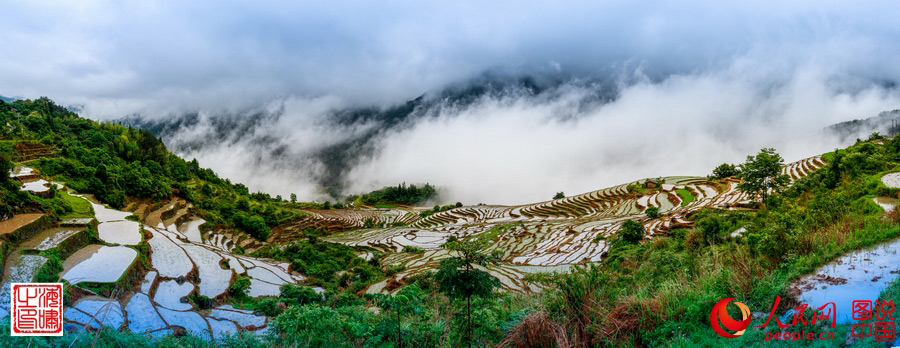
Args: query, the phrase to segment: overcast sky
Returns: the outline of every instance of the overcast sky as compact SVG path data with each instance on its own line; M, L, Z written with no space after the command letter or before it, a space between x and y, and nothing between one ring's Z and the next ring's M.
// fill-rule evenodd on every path
M98 117L113 117L133 112L150 114L187 109L243 109L288 96L335 96L349 104L395 103L476 76L487 70L518 71L560 70L575 75L616 73L637 69L656 79L674 73L695 73L730 65L742 57L755 56L774 68L787 70L812 62L836 67L839 72L861 78L895 80L899 75L900 1L871 2L779 1L740 4L718 1L648 1L637 5L631 1L452 1L432 2L410 1L132 1L87 1L16 1L3 3L0 19L0 95L24 97L48 96L65 103L84 105L88 113Z
M445 188L450 202L520 203L545 199L560 190L576 193L658 175L705 175L721 161L736 162L762 147L775 146L790 161L817 154L841 145L816 133L825 125L900 107L896 82L900 80L900 2L769 1L738 4L725 1L544 1L376 1L283 1L17 1L0 4L0 95L31 98L45 95L63 104L80 107L84 116L106 120L136 113L149 117L200 111L203 120L214 114L272 108L284 110L283 117L253 131L257 136L279 139L303 165L301 169L265 162L267 154L238 140L181 154L255 189L283 195L296 191L302 199L322 199L322 192L315 184L323 166L313 156L324 145L353 135L366 125L343 128L327 122L329 110L366 105L388 106L492 72L508 74L559 74L581 82L595 78L621 80L618 99L604 105L590 104L595 91L586 83L563 84L551 99L514 94L484 98L462 109L446 108L429 111L434 117L389 132L374 140L378 151L347 170L347 185L352 193L401 182L433 182ZM205 137L210 127L205 121L168 139L169 143Z

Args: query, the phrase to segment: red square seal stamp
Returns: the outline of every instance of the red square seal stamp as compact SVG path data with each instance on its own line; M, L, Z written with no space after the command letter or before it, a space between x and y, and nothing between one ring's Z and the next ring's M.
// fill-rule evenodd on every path
M11 319L11 336L63 336L63 289L61 283L12 283L11 290L10 313Z

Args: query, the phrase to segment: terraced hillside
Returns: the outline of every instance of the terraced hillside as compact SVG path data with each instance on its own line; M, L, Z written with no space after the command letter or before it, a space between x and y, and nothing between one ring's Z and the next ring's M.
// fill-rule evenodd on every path
M106 326L157 337L184 332L212 341L228 333L245 332L265 333L269 321L265 316L225 305L230 286L240 277L248 278L250 297L278 296L282 284L301 284L306 277L293 271L288 263L245 256L234 251L239 247L249 252L269 244L277 246L312 226L343 231L322 238L327 241L355 247L363 259L377 249L388 254L380 260L382 265L403 265L392 277L367 286L365 293L391 292L411 276L434 268L450 254L440 246L451 236L487 240L489 251L499 250L503 261L486 269L512 291L541 291L540 287L523 279L530 273L568 270L571 265L602 261L608 250L607 240L618 233L626 219L643 222L648 238L692 225L691 215L705 208L749 209L750 196L737 190L738 180L733 178L711 181L701 177L670 177L642 180L559 199L520 206L479 205L458 207L434 213L423 208L405 207L375 209L367 207L329 210L305 210L307 216L274 229L266 243L233 229L209 226L199 217L197 208L180 197L157 202L134 201L120 211L99 203L90 195L77 194L62 184L42 179L38 171L22 167L11 174L24 183L21 189L38 193L48 190L50 185L90 205L90 217L52 221L40 213L8 220L19 221L2 241L5 254L1 300L12 282L31 281L47 276L67 281L73 288L65 315L67 331L76 332ZM786 165L782 171L793 179L802 178L825 164L819 156ZM188 298L204 296L220 305L204 311ZM644 212L649 207L657 207L660 217L650 219ZM8 303L0 303L0 316L6 316ZM52 268L54 256L61 263L59 271Z
M327 236L325 240L350 246L367 247L391 253L382 260L383 264L405 265L405 269L392 278L371 286L367 292L381 292L391 283L403 282L405 277L436 267L440 260L449 255L439 247L451 236L462 238L478 237L490 241L489 250L499 250L503 252L502 262L489 271L499 278L507 288L520 291L536 290L522 280L527 273L562 270L574 264L602 261L608 250L606 240L617 234L626 219L642 222L646 230L645 238L666 234L674 229L692 227L690 216L704 209L748 209L752 197L736 189L740 181L734 178L712 181L702 177L666 177L652 180L655 184L649 184L647 179L559 199L520 206L477 205L455 208L412 221L406 220L406 226L373 228L347 231ZM820 155L785 165L782 171L794 180L804 177L825 164ZM358 227L363 216L386 221L386 211L337 210L329 213L331 221L343 220ZM650 207L657 207L661 216L652 220L643 213ZM421 253L404 252L404 249L425 251Z
M214 301L228 296L229 288L238 277L249 278L249 297L278 296L282 284L296 284L304 280L303 276L290 270L288 264L230 253L237 245L250 250L263 244L243 234L213 230L203 232L200 228L204 221L193 215L193 206L179 198L153 205L135 203L122 211L98 203L90 196L77 194L60 184L56 184L62 190L91 204L92 217L52 222L42 214L23 214L6 221L3 228L9 230L3 241L13 248L4 262L2 289L0 293L0 319L8 315L10 283L36 281L41 274L63 280L72 286L66 289L71 304L64 313L66 332L79 332L104 326L157 337L183 332L209 340L243 331L262 333L267 331L267 317L224 304L204 311L187 299L192 296L206 296ZM58 255L63 265L58 273L47 267L51 255ZM29 167L16 172L36 180L37 172ZM89 236L92 229L96 229L96 237ZM21 190L31 190L26 183Z

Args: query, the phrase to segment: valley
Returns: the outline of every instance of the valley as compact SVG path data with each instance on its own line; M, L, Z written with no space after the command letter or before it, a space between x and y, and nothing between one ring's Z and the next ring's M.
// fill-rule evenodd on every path
M9 284L16 282L63 282L66 287L65 332L74 343L104 335L134 335L150 343L195 339L202 344L230 344L300 338L292 332L306 321L294 318L319 311L350 311L361 320L388 323L397 298L417 301L405 325L429 322L423 308L454 322L441 330L456 330L461 310L472 305L445 293L447 267L467 252L480 261L461 268L483 275L493 300L477 297L477 307L507 317L544 318L547 310L562 314L576 304L540 309L542 301L561 301L560 295L577 288L593 297L618 299L633 306L652 306L663 301L682 309L672 292L759 293L749 303L765 302L768 294L780 294L817 303L833 297L826 287L854 293L860 276L818 268L846 254L852 268L860 258L847 253L899 237L894 206L898 197L897 166L887 154L900 146L900 140L877 136L839 151L784 164L779 156L767 148L740 166L722 165L709 177L678 176L647 178L570 196L560 193L552 200L520 205L454 204L430 207L383 199L400 193L423 198L433 187L400 186L334 203L298 202L249 191L243 185L218 178L215 173L172 155L152 135L126 128L87 123L87 129L122 140L95 144L76 142L72 148L13 138L4 141L18 162L11 162L4 186L8 215L0 224L3 265L0 316L9 317ZM869 296L877 296L892 285L894 270L884 268L870 286ZM496 331L491 342L510 340L532 320L519 318L513 328ZM755 188L751 177L733 173L751 170L756 163L769 163ZM610 313L596 325L618 325L632 314ZM80 123L81 119L69 114L50 122ZM711 276L727 286L703 290ZM635 284L641 297L616 293ZM661 323L663 310L642 316ZM784 218L798 230L788 240ZM717 261L719 252L732 253L732 262ZM137 152L130 137L151 150ZM841 193L851 205L834 204ZM604 313L603 306L587 310Z

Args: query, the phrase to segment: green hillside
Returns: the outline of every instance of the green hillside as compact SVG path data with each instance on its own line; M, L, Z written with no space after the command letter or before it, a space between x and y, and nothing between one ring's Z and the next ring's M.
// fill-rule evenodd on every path
M322 295L306 286L284 284L277 296L248 297L249 278L238 276L229 285L229 294L214 300L268 315L268 334L248 330L213 343L188 335L151 340L148 336L106 328L87 334L45 338L9 337L9 330L0 330L0 347L110 347L135 346L345 347L572 346L765 346L764 333L778 330L773 325L730 340L716 335L709 326L710 308L723 298L733 298L755 309L770 308L775 296L791 297L791 282L848 252L900 237L900 212L886 213L872 198L897 198L900 190L883 184L882 175L900 170L900 140L875 137L815 160L784 167L780 156L766 150L739 166L738 178L673 178L645 191L637 181L587 194L516 207L450 206L421 215L386 205L379 209L309 209L246 189L168 151L159 139L146 131L87 120L44 98L0 104L0 170L10 172L14 161L39 169L40 174L118 209L138 203L153 205L178 197L196 206L198 215L220 229L237 229L269 243L253 255L273 259L306 276L304 285L322 286ZM583 258L566 273L532 272L518 279L509 270L547 266L540 255L529 260L536 264L515 262L510 241L533 240L549 228L560 228L556 237L569 243L592 227L591 215L629 216L606 224L614 232L565 244L603 248L602 263ZM56 191L43 198L19 189L17 181L5 178L0 183L0 218L27 212L47 212L56 217L91 216L83 202ZM481 231L465 237L451 236L435 250L422 245L392 245L391 232L402 236L467 220L460 226ZM412 203L430 198L435 189L402 185L359 197L365 204ZM845 341L849 326L817 327ZM740 202L715 203L715 197L725 196L733 186ZM647 206L666 209L650 218L642 213ZM776 183L771 194L756 183ZM896 285L883 297L895 298ZM190 297L196 303L213 300ZM771 160L768 167L757 161Z
M98 200L115 208L121 208L131 201L142 199L157 202L177 196L201 208L203 218L212 224L236 228L264 241L272 228L283 222L304 216L300 212L278 208L275 199L264 193L250 193L246 186L218 177L212 170L200 167L196 160L187 161L169 152L157 137L146 131L113 124L95 122L78 116L46 98L34 100L21 100L10 103L0 101L0 124L5 124L2 131L0 154L11 159L16 152L28 147L48 148L55 156L47 156L24 163L80 192L93 194ZM39 202L63 216L70 208L63 202ZM31 203L27 197L12 197L6 204L22 209Z

